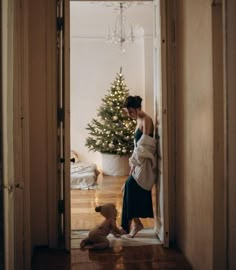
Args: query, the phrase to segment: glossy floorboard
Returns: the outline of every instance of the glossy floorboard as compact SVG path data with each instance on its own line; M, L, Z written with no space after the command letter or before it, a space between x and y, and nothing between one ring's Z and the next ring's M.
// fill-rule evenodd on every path
M131 270L170 269L189 270L191 269L181 253L174 249L165 249L159 244L152 245L151 241L144 245L132 246L128 246L121 243L116 244L105 250L101 251L96 251L80 250L77 244L77 248L72 249L70 254L57 250L39 249L35 251L32 262L32 270L119 270ZM80 230L89 229L95 225L103 219L99 214L94 211L95 206L108 202L115 202L119 213L118 222L119 223L121 211L122 199L121 187L127 177L121 177L99 176L99 188L94 190L71 190L71 222L72 230ZM152 228L154 225L154 219L142 219L145 228ZM154 211L155 209L155 192L153 192ZM141 235L140 237L145 237Z
M94 210L96 206L106 203L114 203L116 206L118 211L117 224L120 225L120 219L122 203L122 195L121 188L123 184L127 178L127 176L122 177L106 176L99 175L98 180L98 186L96 189L88 190L71 190L71 230L88 230L95 226L103 220L102 216ZM154 226L154 219L142 219L145 228L150 228ZM153 207L155 212L155 208L156 210L155 203L156 199L155 193L153 188Z
M161 242L157 236L155 230L153 229L142 229L134 238L130 238L125 235L122 236L118 238L115 237L111 234L108 235L108 239L110 243L110 247L114 247L135 246L155 245L159 245L162 243ZM71 247L72 249L76 249L80 248L80 242L81 244L82 239L86 238L88 234L88 231L73 231L71 237Z
M32 270L98 270L144 270L159 269L164 270L166 269L191 270L191 268L180 252L173 249L166 249L159 245L151 245L147 246L125 247L117 247L111 248L101 251L84 251L77 249L72 250L71 255L61 251L38 250L33 257L32 266Z

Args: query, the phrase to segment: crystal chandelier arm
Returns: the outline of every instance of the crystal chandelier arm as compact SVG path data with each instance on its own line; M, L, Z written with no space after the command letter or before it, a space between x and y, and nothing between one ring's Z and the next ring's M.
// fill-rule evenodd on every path
M110 31L110 27L108 31L108 36L107 40L115 44L119 44L121 50L124 51L123 44L128 41L130 42L134 42L135 38L133 27L131 25L130 32L130 33L127 37L125 22L124 7L123 2L120 2L119 5L119 9L115 24L114 29L111 33Z

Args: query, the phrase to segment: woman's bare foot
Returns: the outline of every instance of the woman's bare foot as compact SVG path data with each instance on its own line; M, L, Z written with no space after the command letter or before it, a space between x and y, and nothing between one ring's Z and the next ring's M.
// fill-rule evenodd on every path
M127 236L127 237L132 238L134 238L136 234L144 228L143 224L140 222L139 224L135 224L133 228L132 227L131 231Z

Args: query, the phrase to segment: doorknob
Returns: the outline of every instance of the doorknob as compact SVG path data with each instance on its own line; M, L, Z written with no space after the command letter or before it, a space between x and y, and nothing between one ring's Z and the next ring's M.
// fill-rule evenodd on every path
M71 158L70 161L74 163L75 163L75 158Z
M9 193L12 193L13 191L13 185L9 185L11 184L7 185L4 185L0 187L0 190L5 189L7 189Z

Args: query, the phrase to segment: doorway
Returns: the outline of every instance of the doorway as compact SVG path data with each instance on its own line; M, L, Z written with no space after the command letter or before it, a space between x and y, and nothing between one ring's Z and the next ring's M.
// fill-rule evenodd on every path
M135 21L135 13L139 19L138 23L143 26L138 34L145 32L145 36L137 36L137 40L132 44L124 44L125 53L115 44L106 44L106 37L109 33L110 29L114 23L114 11L120 3L108 2L106 4L97 2L75 1L70 1L70 82L71 140L72 160L74 157L78 161L95 164L96 168L101 172L102 162L99 153L89 152L85 145L86 138L89 134L86 130L87 125L92 118L96 118L96 113L111 84L114 80L121 66L124 74L125 80L131 95L141 95L144 99L144 110L153 117L155 124L160 120L157 116L157 112L161 107L158 101L154 103L155 97L162 98L160 87L160 78L153 78L154 72L160 74L161 67L160 52L160 47L155 45L153 31L157 34L156 39L160 38L160 24L153 30L153 20L160 22L160 17L154 17L154 13L158 14L159 10L155 10L154 6L160 4L149 1L137 4L130 2L130 6L124 11L127 12L127 22L132 16ZM86 186L84 190L73 188L71 191L71 220L72 240L78 236L78 231L88 230L97 225L101 218L94 212L94 207L101 202L106 201L105 196L111 196L110 200L115 200L118 207L118 211L121 212L121 203L122 197L120 189L127 176L120 177L104 176L100 173L97 178L95 187L91 188ZM164 200L163 189L160 184L153 192L153 202L155 214L155 221L151 220L147 220L145 227L151 228L159 232L159 237L163 232L163 213L159 211L163 204L156 203L156 193L159 196L160 200ZM93 26L94 18L97 18ZM71 165L74 169L76 164ZM163 241L163 235L160 240ZM137 26L137 19L135 23Z

